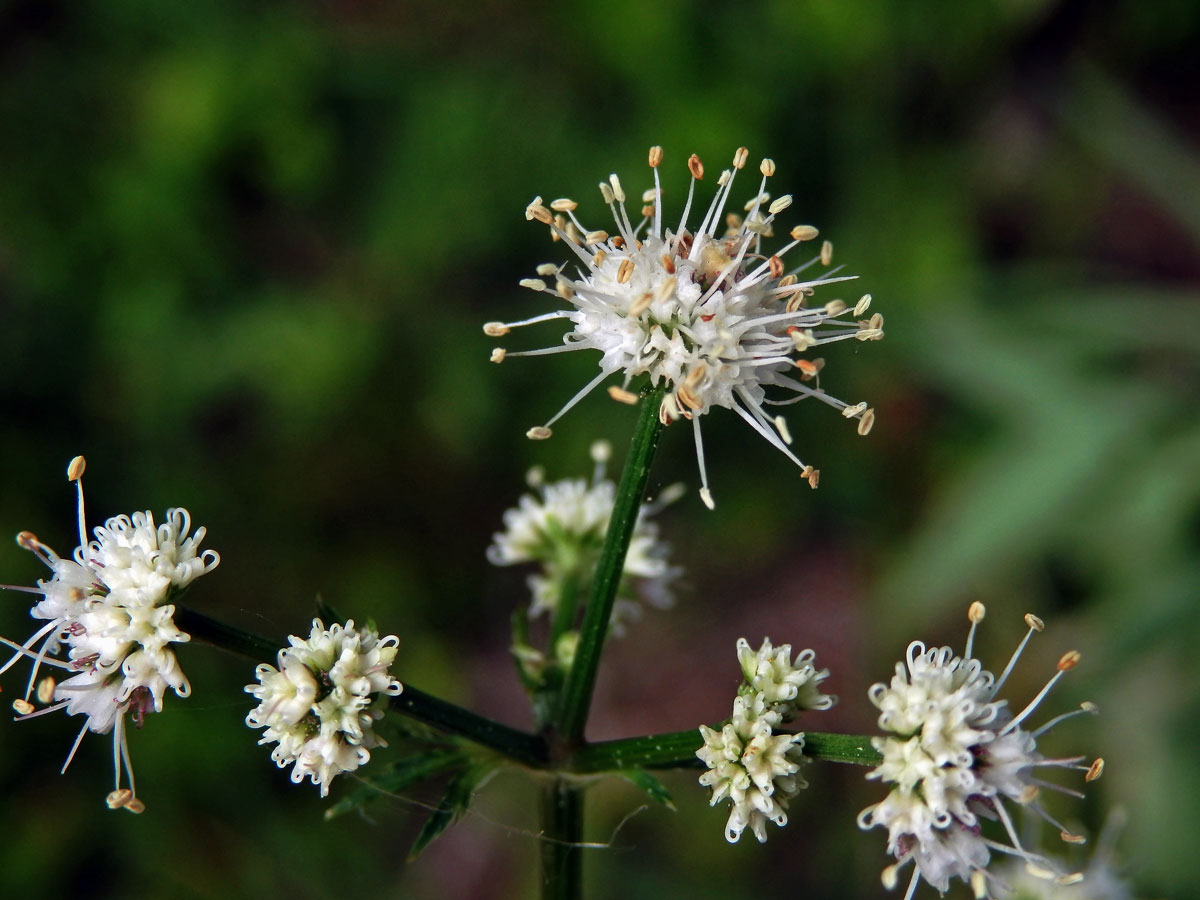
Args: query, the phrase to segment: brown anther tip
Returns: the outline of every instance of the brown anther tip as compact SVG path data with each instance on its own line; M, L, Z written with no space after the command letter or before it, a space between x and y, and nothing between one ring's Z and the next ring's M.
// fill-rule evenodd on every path
M67 470L68 480L73 482L79 479L84 473L86 466L86 461L82 454L73 458L68 465Z
M820 255L820 261L823 266L829 266L832 264L833 254L833 246L831 241L825 240L821 246Z
M814 239L819 235L819 231L816 227L809 225L798 225L791 230L790 235L793 240L802 242Z
M1085 776L1085 781L1090 782L1099 778L1103 773L1105 766L1105 762L1102 757L1098 757L1093 762L1089 768Z
M549 427L541 426L536 426L529 429L526 433L526 437L531 440L544 440L552 437L552 431Z
M506 348L497 347L492 350L489 358L492 363L498 364L503 362L506 357Z
M1065 653L1060 659L1057 665L1058 670L1064 672L1071 670L1078 664L1081 659L1081 655L1078 651L1072 650Z
M970 606L968 612L968 620L974 624L977 624L983 621L986 615L986 607L981 601L974 601Z
M704 170L703 164L698 156L693 153L689 158L687 162L687 166L692 177L698 180L703 180Z
M760 164L760 173L766 177L770 177L774 175L776 170L775 164L773 160L769 158L764 158Z
M15 712L23 716L28 715L34 711L34 705L23 699L17 699L12 702L12 707Z
M638 401L638 395L632 392L614 385L607 389L610 397L614 400L621 403L629 405L636 405Z
M501 322L489 322L484 324L483 329L484 333L491 337L500 337L508 334L510 329L507 325Z
M1084 844L1088 841L1085 836L1063 831L1060 835L1061 840L1067 843L1079 845Z
M1038 632L1044 631L1045 627L1043 620L1031 613L1027 613L1024 617L1024 620L1028 627Z
M663 150L661 146L655 145L650 148L648 158L650 168L657 168L661 162L663 157Z
M784 264L781 258L776 255L772 255L768 261L768 269L771 278L777 279L782 277L784 273Z
M21 531L16 537L17 544L24 549L32 549L38 542L36 535L29 531Z

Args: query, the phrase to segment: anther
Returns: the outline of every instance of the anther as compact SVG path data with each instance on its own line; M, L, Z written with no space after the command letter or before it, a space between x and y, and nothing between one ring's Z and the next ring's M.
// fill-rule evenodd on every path
M975 869L970 876L970 884L975 900L983 900L987 897L986 874L985 870Z
M968 612L968 618L971 623L976 624L982 622L986 614L986 607L982 602L974 601L970 606Z
M673 258L668 254L664 254L661 259L664 270L669 274L674 274L676 270Z
M541 202L541 198L536 198L534 202L527 207L525 213L527 220L536 220L544 224L549 225L554 224L554 217L550 211Z
M830 301L825 305L824 310L825 316L832 317L839 315L847 309L847 304L843 301L839 299L835 299Z
M632 302L627 312L627 316L633 318L639 317L643 313L651 306L654 296L652 292L645 292Z
M865 436L869 434L873 427L875 419L875 412L872 408L868 408L861 416L857 428L858 435Z
M687 162L687 166L692 177L698 180L703 180L704 168L699 156L693 153L689 158Z
M715 504L710 490L706 487L702 487L699 491L700 498L704 504L710 511L715 510Z
M574 289L564 281L560 281L556 283L556 291L560 297L569 301L575 294Z
M536 271L539 276L548 277L552 277L558 274L559 270L558 266L553 263L545 263L537 266Z
M685 384L680 386L676 391L676 395L683 404L693 409L698 409L702 408L703 404L697 394L689 387Z
M815 344L816 342L811 329L801 329L797 327L788 331L794 343L796 350L802 352ZM796 365L799 367L799 360ZM789 306L791 305L789 300Z
M526 437L531 440L544 440L552 437L552 430L544 426L536 426L529 429L526 433Z
M1081 658L1081 654L1078 651L1072 650L1064 654L1060 659L1057 665L1057 669L1063 673L1072 669L1077 665Z
M726 221L727 231L735 233L741 229L743 222L742 217L732 212L731 212L726 215Z
M545 281L539 278L527 278L519 280L519 285L526 288L537 291L543 291L547 288Z
M34 711L34 705L23 699L17 699L12 702L12 709L20 715L28 715Z
M585 233L584 238L586 244L596 244L605 242L609 236L607 232L602 230L596 230Z
M800 241L808 241L814 239L819 235L819 231L816 227L809 225L798 225L791 230L790 235L793 240Z
M724 169L721 173L717 180L718 186L723 187L727 184L731 177L732 172L728 169Z
M1105 761L1102 757L1098 757L1093 762L1089 768L1085 776L1085 782L1090 782L1098 779L1103 773L1105 765Z
M1044 621L1032 613L1027 613L1024 617L1025 624L1035 631L1040 632L1044 631L1045 627Z
M872 296L869 294L864 294L856 304L853 310L853 316L862 316L868 309L872 300Z
M655 291L656 299L661 303L669 299L674 294L677 284L677 280L674 276L661 281ZM672 269L668 271L673 271L673 267Z
M819 373L820 367L813 361L805 359L800 359L795 361L795 365L805 376L812 377Z
M814 468L810 465L805 465L802 470L801 475L808 483L811 489L816 489L819 481L819 470Z
M491 337L498 337L506 335L510 332L510 327L501 322L487 322L483 327L484 333Z
M867 410L867 404L865 401L854 405L843 408L841 412L844 417L848 418L852 418Z
M745 165L748 158L748 152L747 148L743 146L738 148L735 152L732 164L736 169L741 170Z
M592 259L592 264L593 268L599 268L608 255L604 249L598 249Z
M1091 701L1083 701L1080 705L1080 707L1083 711L1094 715L1099 714L1099 710L1098 705Z
M1085 874L1082 872L1076 872L1068 874L1056 876L1054 880L1058 885L1065 886L1069 886L1081 883L1085 880Z
M1028 805L1036 799L1039 793L1038 787L1034 785L1026 785L1016 799L1020 805Z
M70 462L67 471L69 481L73 482L79 479L84 473L86 466L86 460L82 455L74 457Z
M577 202L569 198L559 198L552 201L549 205L552 210L559 212L566 212L575 210L578 206Z
M650 148L648 158L650 168L657 168L661 162L663 157L663 150L661 146L655 145Z
M795 274L789 274L781 278L778 283L778 287L787 287L795 284L799 281Z
M781 415L774 417L773 421L779 434L786 444L791 445L792 441L790 430L784 417Z
M589 450L593 462L600 463L606 463L610 460L612 451L611 443L605 440L598 440L593 442Z
M139 799L133 798L123 806L128 811L135 814L140 814L144 812L146 808L144 803Z
M677 420L680 416L680 412L672 394L666 394L661 402L658 415L660 423L665 426L670 424Z
M56 687L56 683L53 677L47 676L40 681L37 687L36 695L39 703L46 705L53 700Z
M780 278L784 272L784 264L782 259L776 255L772 255L768 261L768 269L771 278Z
M832 264L833 252L833 246L831 241L825 240L822 244L820 252L820 261L822 265L827 267Z
M626 390L614 385L608 388L608 394L614 400L621 403L629 405L636 405L638 401L638 395L630 391Z
M632 276L634 269L634 264L633 260L627 257L621 261L618 268L617 279L618 283L623 284L628 283Z
M1063 831L1060 833L1060 837L1065 843L1074 844L1084 844L1088 841L1085 836Z
M16 537L17 544L22 548L28 550L33 550L39 543L35 534L29 531L21 531Z
M506 348L497 347L492 350L489 358L491 362L498 364L503 362L506 357Z
M898 865L890 865L883 869L881 873L881 880L883 887L887 890L894 890L898 882Z
M610 185L606 182L600 182L598 186L601 192L603 200L606 205L612 205L615 201L614 193Z
M655 213L655 209L653 205L644 205L641 209L641 213L643 217L647 218L651 218Z
M131 790L127 788L122 788L113 791L108 794L106 798L106 804L109 809L118 809L127 806L133 799L133 794Z
M772 201L768 208L768 212L774 216L790 207L793 201L792 195L783 195Z
M775 164L772 159L764 158L760 163L760 173L766 177L770 177L774 175L775 171Z

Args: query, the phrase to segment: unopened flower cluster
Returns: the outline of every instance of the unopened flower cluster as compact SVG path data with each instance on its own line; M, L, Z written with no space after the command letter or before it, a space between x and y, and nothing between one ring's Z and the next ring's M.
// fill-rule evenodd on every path
M18 544L34 553L53 572L50 580L39 580L34 592L42 595L30 615L47 623L21 645L4 641L18 651L0 670L4 672L23 656L35 660L24 696L12 704L23 719L60 709L86 718L67 760L68 765L85 732L114 733L115 787L108 797L109 806L139 812L144 808L136 793L127 744L126 715L140 728L146 714L161 711L168 687L181 697L189 696L190 686L170 645L188 641L190 637L175 626L172 599L190 583L217 566L220 558L213 550L199 551L206 530L201 526L192 535L190 516L185 509L167 509L164 523L157 525L149 511L113 517L94 529L95 540L87 541L81 480L85 464L82 456L74 459L67 473L78 486L78 521L80 544L69 558L62 558L28 531L18 535ZM42 665L70 673L64 681L36 677ZM128 788L122 787L122 768L128 775ZM31 696L47 706L36 711Z
M290 635L290 646L278 651L277 668L263 663L256 668L257 683L245 687L260 703L245 719L249 727L266 729L258 744L278 743L270 755L280 768L292 765L291 780L298 784L307 776L325 797L334 776L358 768L370 760L370 749L387 745L374 731L374 723L382 717L386 698L402 693L402 685L389 674L399 643L397 636L380 637L370 628L356 629L353 620L326 628L320 619L314 619L308 640Z
M732 807L725 831L727 840L736 843L747 826L761 843L767 841L766 822L771 821L780 826L786 825L788 804L807 783L798 775L803 761L804 734L775 733L775 729L803 709L829 709L835 699L820 692L819 685L828 675L828 670L815 670L813 650L804 650L792 662L790 645L773 646L768 638L756 652L743 637L737 643L737 652L745 682L735 698L732 717L720 730L699 726L705 744L696 754L710 769L699 778L701 785L712 788L711 806L728 799Z
M883 336L883 316L867 314L872 298L867 294L851 304L835 298L810 307L817 288L854 277L837 275L832 266L832 245L826 240L814 256L793 266L783 258L818 235L817 229L805 224L791 229L788 242L771 253L763 248L776 229L776 218L793 204L790 194L772 198L765 188L776 167L769 158L760 162L761 184L740 213L726 212L736 176L748 162L748 150L739 147L730 168L720 174L715 195L697 227L688 225L697 181L704 177L704 166L695 154L687 162L692 179L679 223L673 229L665 222L659 171L663 148L653 147L649 156L655 186L641 195L640 222L629 216L626 192L615 173L599 187L613 218L615 232L587 228L576 215L577 202L563 198L547 204L538 196L527 206L525 218L545 224L574 255L574 267L548 262L521 285L551 297L565 308L519 321L487 323L485 333L497 338L515 327L565 318L572 326L561 344L516 353L496 347L491 359L588 349L600 352L600 373L543 425L528 430L529 438L548 438L554 422L609 377L621 372L623 384L609 386L610 397L629 404L638 402L630 388L633 379L646 375L652 385L666 387L658 413L664 425L684 418L693 424L703 501L712 508L700 431L700 418L715 406L733 410L756 432L803 469L803 475L814 488L819 474L790 451L791 436L785 420L765 409L814 398L857 420L859 434L870 431L875 415L866 403L848 404L825 393L818 382L824 359L804 356L813 348L845 339L876 340ZM779 389L782 397L767 399L767 388ZM804 274L820 264L821 275Z
M1086 770L1088 781L1099 776L1103 763L1081 766L1082 757L1048 760L1038 751L1036 739L1053 725L1073 715L1096 711L1091 703L1055 719L1033 732L1022 727L1058 679L1078 662L1079 654L1071 650L1060 659L1055 675L1024 709L1014 715L1005 700L996 698L1032 634L1043 629L1042 621L1031 615L1025 618L1030 629L998 679L971 655L975 626L985 617L982 603L971 607L971 632L962 657L948 647L928 648L921 642L910 643L905 662L899 663L890 684L874 684L868 695L880 712L879 726L890 734L872 741L884 760L867 777L893 785L888 797L859 814L860 828L880 826L888 830L888 850L897 860L882 873L885 886L894 887L900 869L910 861L915 863L907 894L910 898L921 878L943 893L954 877L970 883L979 897L987 892L989 859L993 850L1020 857L1035 876L1064 884L1078 879L1075 873L1060 873L1048 859L1023 848L1005 801L1015 803L1050 822L1067 842L1083 841L1049 816L1039 802L1035 767L1054 766ZM982 834L983 819L999 820L1008 843L995 841Z
M534 562L541 564L541 572L529 575L528 583L532 596L531 611L534 616L558 609L564 585L570 583L579 591L595 568L615 503L616 485L606 477L606 466L612 450L607 442L599 441L591 447L594 470L590 483L584 479L568 479L547 483L540 468L531 470L527 481L537 494L526 494L503 517L505 530L495 534L486 556L493 565L504 566ZM669 563L669 547L661 538L653 516L679 495L675 487L666 489L655 502L641 505L624 564L622 581L612 615L613 631L620 632L623 621L636 620L641 614L640 600L656 608L668 608L673 602L672 585L683 570Z

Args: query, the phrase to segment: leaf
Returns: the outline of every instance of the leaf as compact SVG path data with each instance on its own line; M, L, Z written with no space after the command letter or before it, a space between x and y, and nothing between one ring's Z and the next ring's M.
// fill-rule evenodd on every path
M660 781L644 769L628 769L619 771L619 775L644 791L650 797L672 811L677 810L670 794Z
M389 770L362 780L366 783L327 809L324 818L329 820L360 808L368 802L383 796L396 793L465 763L466 759L459 750L436 749L402 759L393 764Z
M471 766L453 776L438 807L429 817L414 841L407 858L411 862L435 839L466 812L477 787L496 770L497 764L490 761Z

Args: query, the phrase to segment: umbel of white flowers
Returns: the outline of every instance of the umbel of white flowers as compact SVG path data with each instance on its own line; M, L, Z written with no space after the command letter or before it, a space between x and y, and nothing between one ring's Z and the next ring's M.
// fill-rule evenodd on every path
M400 695L402 685L388 671L395 658L399 641L393 634L381 639L371 627L356 629L353 620L326 628L320 619L314 619L308 640L289 635L290 646L278 651L278 668L262 663L255 671L257 683L244 687L260 704L246 716L247 726L266 729L258 744L278 743L270 755L280 768L293 764L291 780L298 784L307 776L325 798L333 777L343 772L353 771L370 760L370 749L387 745L374 731L374 723L382 717L387 697Z
M537 562L542 570L529 576L528 583L532 595L531 612L534 616L557 609L565 582L578 582L594 571L614 507L616 485L605 474L612 447L605 441L596 441L590 449L594 467L590 484L586 479L566 479L547 483L540 467L529 470L527 481L537 493L523 495L516 506L503 514L504 530L493 535L493 543L487 548L487 560L498 567ZM680 495L681 485L671 485L652 502L641 505L624 564L619 595L613 607L611 623L615 633L620 633L624 621L636 621L642 613L641 601L661 610L673 605L672 584L683 571L669 562L670 545L660 539L658 526L652 518Z
M658 168L664 153L656 145L649 153L655 186L642 195L641 219L635 226L626 207L627 196L616 174L598 186L615 222L615 233L587 228L576 215L577 202L563 198L547 204L538 196L526 207L526 218L549 226L553 239L564 243L576 256L573 271L565 264L547 263L521 285L551 297L564 308L518 321L486 323L486 334L499 338L515 327L566 318L572 326L559 345L517 352L494 348L491 360L591 349L601 352L600 373L543 425L528 430L530 439L550 438L552 424L611 375L622 373L622 384L609 387L609 395L631 405L638 399L629 389L634 378L648 374L651 384L668 386L658 414L664 425L682 419L692 420L703 502L712 508L699 421L713 406L731 409L798 466L813 488L819 473L791 452L791 435L783 417L766 411L812 397L857 420L859 434L869 433L876 414L864 403L848 404L823 392L818 378L825 361L802 355L818 346L842 340L878 341L883 335L882 315L866 315L872 299L866 294L852 304L836 298L808 306L818 287L853 279L832 268L832 244L825 240L817 254L794 266L783 258L819 233L810 225L793 227L788 243L769 253L763 242L773 237L776 217L792 204L791 194L772 198L765 188L776 167L769 158L760 162L761 184L741 214L726 211L735 178L748 161L748 151L741 147L717 180L718 190L697 227L688 225L696 182L704 177L704 166L694 153L687 162L692 181L678 227L666 227ZM818 263L826 270L813 278L803 274ZM767 399L767 388L779 389L783 398Z
M41 596L29 614L47 622L22 644L0 639L17 652L0 668L2 674L24 656L34 661L23 698L12 703L20 721L61 710L86 717L62 770L67 769L86 731L114 734L115 788L107 797L108 807L140 812L145 808L136 791L127 740L126 715L140 728L147 714L161 711L168 686L181 698L190 695L190 686L170 645L188 641L190 636L175 627L171 599L198 577L213 570L220 562L216 551L199 549L206 532L202 526L189 536L191 521L186 509L167 509L164 523L156 526L150 511L112 517L94 529L95 540L87 541L82 478L86 463L81 455L70 462L67 477L76 483L79 544L69 559L62 558L28 531L17 535L18 544L34 553L52 572L50 580L39 580L34 588L5 587ZM37 681L42 666L64 671L71 676L60 682L49 676ZM128 777L128 787L122 787L122 770ZM36 709L31 696L43 706Z
M698 779L701 785L712 788L711 806L728 799L732 807L725 831L728 842L737 842L748 825L761 843L767 840L766 821L782 826L787 823L787 805L807 784L798 774L803 762L804 733L774 733L780 724L805 709L825 710L832 706L836 698L819 692L819 684L828 676L828 669L815 670L813 650L803 650L792 663L790 645L773 646L767 638L756 653L743 637L737 641L737 651L745 682L735 698L731 719L718 731L702 724L699 729L705 744L696 753L709 769Z
M1037 739L1067 718L1097 711L1092 703L1056 717L1031 732L1022 727L1062 675L1077 664L1081 656L1073 650L1063 655L1052 678L1020 712L1012 714L1005 699L996 699L1032 635L1045 627L1032 613L1025 617L1029 629L998 679L971 656L975 629L986 613L982 604L974 603L969 612L971 626L964 653L958 657L950 647L928 648L914 641L889 684L875 684L869 691L870 700L880 711L879 726L890 734L872 741L884 761L866 777L893 785L886 799L862 811L857 819L861 828L880 826L888 830L888 851L898 860L883 870L884 886L895 887L900 869L911 861L915 865L905 898L909 899L922 878L944 893L953 877L970 883L977 896L985 896L991 876L988 866L992 850L1019 857L1033 875L1065 885L1078 880L1078 873L1060 872L1048 858L1023 848L1004 801L1017 803L1056 827L1065 842L1080 843L1084 841L1052 818L1038 802L1039 785L1078 796L1076 792L1035 779L1034 770L1045 766L1083 770L1089 782L1102 774L1103 759L1082 766L1083 756L1047 760L1037 749ZM983 834L981 819L999 820L1010 843L996 841Z

